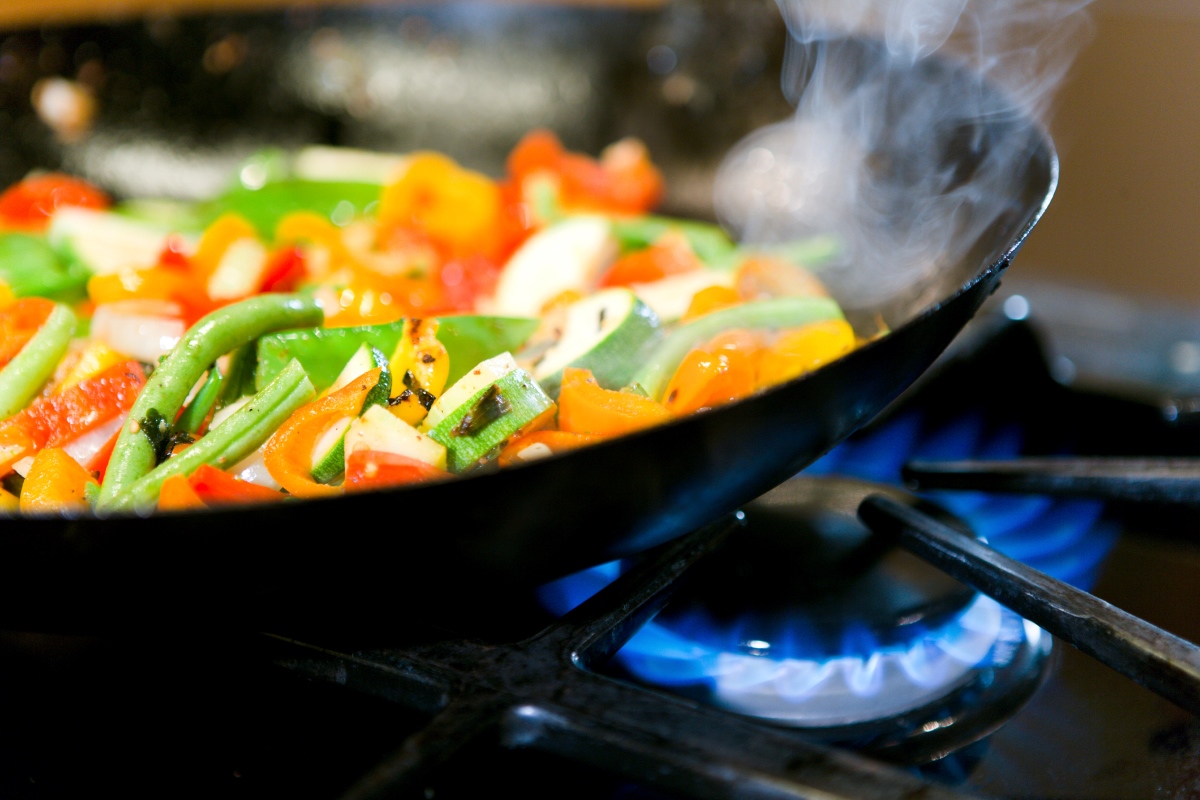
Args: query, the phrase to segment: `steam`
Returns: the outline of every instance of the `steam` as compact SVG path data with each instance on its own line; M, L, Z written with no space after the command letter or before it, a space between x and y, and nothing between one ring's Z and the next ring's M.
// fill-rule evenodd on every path
M776 244L819 234L833 234L842 244L838 259L822 268L821 276L847 308L875 307L928 281L945 264L961 259L974 242L1014 205L1021 169L1030 157L1031 137L996 135L996 131L1046 119L1055 92L1090 27L1085 0L778 0L790 33L782 87L797 110L792 120L755 131L732 150L718 172L714 196L718 218L744 242Z

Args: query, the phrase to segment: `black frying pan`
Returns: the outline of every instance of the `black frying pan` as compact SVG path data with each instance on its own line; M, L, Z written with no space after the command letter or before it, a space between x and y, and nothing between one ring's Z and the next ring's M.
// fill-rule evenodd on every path
M407 611L472 602L490 605L550 578L663 543L738 507L801 469L875 416L930 366L991 292L1050 200L1058 175L1053 147L1035 124L1011 114L978 121L944 120L931 128L925 147L937 148L942 163L967 177L993 147L1018 143L1030 157L1014 174L1009 208L953 263L945 263L934 280L878 310L893 332L817 372L750 399L645 432L526 466L434 485L336 499L143 518L11 519L0 522L0 627L62 630L204 622L293 630L331 624L385 630ZM250 89L296 58L296 45L338 31L345 41L361 30L403 30L407 20L419 17L428 42L440 37L485 51L503 36L522 46L569 52L556 70L587 63L598 108L578 112L596 128L567 138L579 147L629 131L644 136L666 165L668 182L711 174L711 158L750 128L782 113L777 100L745 106L746 98L773 96L775 55L764 50L757 77L721 96L722 78L714 78L707 106L689 112L662 101L660 76L640 77L648 32L672 42L683 65L692 52L701 76L725 62L704 52L706 34L729 49L783 35L765 22L747 33L728 20L709 20L683 45L673 38L671 12L491 10L516 20L490 26L440 7L431 13L394 10L187 20L177 24L172 48L154 44L163 23L66 30L15 41L58 41L66 55L100 52L117 65L131 63L144 86L161 80L155 108L122 115L122 96L114 97L90 138L62 144L45 134L11 95L3 164L64 164L104 179L106 140L114 149L136 137L189 145L224 170L222 142L287 142L279 123L306 138L383 147L436 144L405 128L390 142L368 121L326 107L299 91L278 101L270 114ZM250 73L207 88L216 98L194 88L213 78L192 65L232 31L244 37ZM897 88L912 98L947 90L988 93L973 76L942 62L926 62ZM850 76L881 53L867 42L845 41L829 47L830 58ZM518 136L493 119L472 120L481 143ZM703 214L702 204L676 195L672 207ZM535 108L518 121L521 128L542 122ZM161 51L174 54L139 66L136 58ZM882 162L903 161L904 152L880 153ZM437 108L424 135L437 135ZM200 97L194 110L176 96Z

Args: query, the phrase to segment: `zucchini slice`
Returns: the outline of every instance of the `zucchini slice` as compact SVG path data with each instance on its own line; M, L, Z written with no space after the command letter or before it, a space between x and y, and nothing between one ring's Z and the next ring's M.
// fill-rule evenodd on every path
M618 288L601 291L568 307L562 336L535 366L533 374L547 394L554 398L558 395L563 369L569 366L590 369L601 387L608 389L619 389L627 384L639 367L648 351L656 346L662 337L661 327L658 316L629 289Z
M530 374L520 369L515 369L490 382L443 419L429 432L429 436L444 445L447 451L447 466L451 472L460 473L488 461L508 439L519 432L534 429L551 418L556 406Z
M478 364L443 393L434 403L419 427L423 430L430 430L437 426L443 419L491 384L518 368L516 361L510 353L506 352Z
M388 361L381 351L364 344L356 351L329 390L334 391L347 385L366 372L378 368L383 370L379 381L367 396L359 413L364 414L372 408L382 406L386 411L391 385L391 376ZM329 483L336 480L343 474L345 466L345 438L354 418L346 417L334 424L317 442L313 449L312 462L312 478L319 483Z
M512 255L501 272L493 299L494 313L516 316L536 317L550 300L567 291L585 292L594 285L596 279L617 253L617 243L612 233L612 222L600 216L577 216L553 225L533 235Z
M350 422L345 436L344 451L346 459L356 450L363 449L397 454L418 460L444 470L447 462L447 449L428 435L421 433L391 413L384 406L372 406L360 417Z

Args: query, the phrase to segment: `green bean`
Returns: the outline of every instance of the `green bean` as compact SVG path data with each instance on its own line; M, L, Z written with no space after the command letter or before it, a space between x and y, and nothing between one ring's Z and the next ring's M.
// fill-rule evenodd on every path
M225 468L233 466L258 449L295 410L315 398L316 392L299 362L294 360L271 383L217 427L178 455L170 458L108 500L100 499L96 511L148 510L155 504L164 481L175 475L188 475L204 464Z
M0 418L6 418L20 411L36 394L53 373L59 361L65 353L76 325L76 316L66 305L56 304L46 321L15 357L0 372Z
M150 438L141 432L141 425L148 419L174 420L186 397L201 375L217 358L269 332L289 328L322 324L323 314L315 300L298 295L272 294L259 296L219 309L198 321L152 374L130 410L128 421L122 428L110 460L101 493L100 506L106 505L125 489L151 471L156 465L155 447Z
M194 435L200 428L217 401L219 395L223 385L222 373L214 365L210 369L206 381L193 398L174 425L174 430Z

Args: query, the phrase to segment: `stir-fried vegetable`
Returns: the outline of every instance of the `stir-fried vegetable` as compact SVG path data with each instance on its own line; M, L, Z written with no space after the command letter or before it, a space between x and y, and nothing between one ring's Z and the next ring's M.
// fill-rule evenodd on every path
M499 178L473 171L438 153L377 154L329 148L261 152L243 164L230 191L197 204L142 198L112 206L105 192L66 175L33 176L0 194L0 474L25 476L19 496L0 491L0 513L193 511L222 505L330 496L452 478L490 464L505 470L718 407L821 368L861 342L811 268L837 252L837 242L826 236L759 249L736 243L717 225L650 214L666 188L642 143L623 139L593 158L567 151L550 132L535 131L516 144Z

